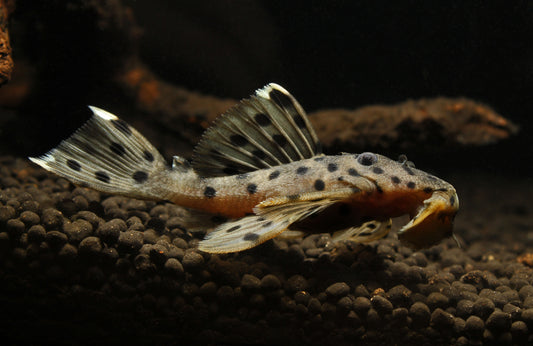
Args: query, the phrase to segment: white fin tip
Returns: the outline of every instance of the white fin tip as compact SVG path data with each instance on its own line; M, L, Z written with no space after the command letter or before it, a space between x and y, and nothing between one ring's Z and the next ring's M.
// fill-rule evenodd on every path
M94 114L105 120L118 120L118 117L111 113L97 107L93 106L88 106Z
M285 94L290 95L290 93L285 89L281 86L275 83L270 83L268 84L262 88L257 90L256 93L257 96L267 99L271 99L269 94L271 90L275 89L280 91L284 93Z

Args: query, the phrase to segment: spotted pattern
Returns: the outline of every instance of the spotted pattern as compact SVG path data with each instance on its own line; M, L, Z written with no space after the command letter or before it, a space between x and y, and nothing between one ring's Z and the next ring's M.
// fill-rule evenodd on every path
M252 183L247 186L247 190L249 194L255 194L257 191L257 185Z
M333 172L337 171L338 167L337 164L333 163L329 163L331 164L328 164L327 168L329 172Z
M391 179L392 183L396 184L400 184L401 182L400 178L396 176L392 176Z
M349 168L347 172L348 172L349 175L354 176L359 176L359 174L356 169L352 168Z
M242 147L248 144L248 140L243 136L238 134L235 134L230 136L230 140L235 146Z
M410 189L414 189L416 187L416 183L411 181L410 181L405 185Z
M260 126L265 127L271 125L271 121L268 116L263 113L257 113L254 117L255 120Z
M241 228L241 225L238 225L234 226L230 228L227 231L226 229L226 233L230 233L237 230Z
M433 189L431 187L427 187L423 189L424 192L429 194L429 193L433 192Z
M314 184L314 188L318 191L323 191L325 188L325 184L323 180L319 179L317 179Z
M248 241L255 241L259 239L259 235L258 235L254 233L250 232L246 234L245 234L243 238L243 240Z
M302 166L297 168L296 173L299 175L303 175L307 173L309 168L305 166Z
M138 183L142 183L146 182L148 178L148 174L146 172L142 171L136 171L132 176L134 180Z
M207 186L204 191L204 193L203 193L206 198L214 198L216 195L216 191L213 187L209 186Z
M382 174L384 172L382 168L378 167L373 167L372 171L376 174Z
M115 127L117 129L121 132L127 136L131 136L132 134L131 128L129 126L125 121L118 119L114 120L112 120L112 123Z
M287 144L287 140L284 136L279 134L275 134L272 138L279 146L283 147Z
M410 175L415 175L414 171L408 166L409 165L404 164L400 166L403 168L402 169L408 173Z
M281 107L287 109L293 108L292 107L292 101L289 96L288 96L280 91L275 89L272 89L269 93L269 97L277 104Z
M261 226L265 228L267 227L270 227L271 226L273 222L271 221L269 221L267 222Z
M377 162L377 157L375 154L371 153L362 153L357 157L357 161L362 165L367 166L369 166Z
M143 156L145 160L149 162L153 162L154 161L154 157L152 153L146 150L143 152Z
M118 143L114 142L110 144L110 150L115 154L119 156L123 156L125 153L126 152L124 146Z
M77 161L70 159L69 158L66 162L68 167L72 169L73 170L77 171L81 171L81 166Z
M278 170L274 170L276 171L271 172L268 177L269 180L273 180L279 177L280 173L280 171Z
M105 172L101 171L97 171L96 173L95 171L95 177L96 179L105 183L109 183L110 182L110 178L108 174Z

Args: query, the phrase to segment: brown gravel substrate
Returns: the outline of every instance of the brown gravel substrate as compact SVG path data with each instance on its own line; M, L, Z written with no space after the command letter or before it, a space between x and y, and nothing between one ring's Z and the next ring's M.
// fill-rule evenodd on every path
M40 344L146 343L173 344L304 344L341 345L362 342L366 344L526 344L533 341L533 270L527 266L533 247L530 197L533 191L527 180L461 174L448 178L458 189L462 205L456 224L456 231L464 247L458 248L451 239L424 251L414 252L400 245L394 233L384 240L366 246L351 244L332 246L327 235L312 235L300 240L287 241L274 240L252 250L230 255L211 255L195 251L195 245L204 234L193 234L183 227L183 208L167 203L157 203L105 195L72 185L63 179L36 168L23 159L0 158L0 334L5 342Z

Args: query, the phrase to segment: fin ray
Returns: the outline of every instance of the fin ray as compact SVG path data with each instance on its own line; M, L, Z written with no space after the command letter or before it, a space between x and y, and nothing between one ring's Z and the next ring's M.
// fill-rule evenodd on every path
M244 173L313 157L321 153L319 141L303 109L299 104L287 91L277 84L272 83L259 90L249 98L242 100L239 104L217 119L211 127L207 129L194 151L192 163L193 167L198 174L204 177L213 177Z

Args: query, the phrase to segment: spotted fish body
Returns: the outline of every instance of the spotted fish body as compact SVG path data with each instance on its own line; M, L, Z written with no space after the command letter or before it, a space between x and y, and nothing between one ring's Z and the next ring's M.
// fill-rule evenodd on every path
M279 85L269 84L216 120L203 136L191 162L177 156L174 157L172 167L168 167L162 156L141 134L114 115L92 106L94 116L68 139L40 158L30 158L33 162L74 182L100 191L138 198L171 201L182 206L224 216L231 219L217 227L199 244L199 250L216 253L235 252L251 248L284 232L289 237L314 228L331 231L335 241L347 240L367 242L381 238L389 232L392 218L409 213L411 220L398 233L400 240L414 248L427 247L452 234L453 219L460 205L453 185L417 169L407 160L395 161L374 153L346 154L327 156L321 153L320 145L303 109L293 97Z

